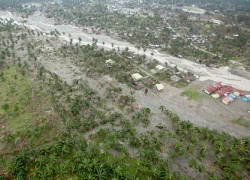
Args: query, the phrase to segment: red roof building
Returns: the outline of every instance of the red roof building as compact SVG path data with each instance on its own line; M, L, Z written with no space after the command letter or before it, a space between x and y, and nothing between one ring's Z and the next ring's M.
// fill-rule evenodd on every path
M205 93L210 95L212 93L216 91L222 87L222 82L217 82L219 83L215 83L214 85L209 86L203 90Z
M228 94L231 90L232 92L233 87L231 86L225 86L223 87L219 90L215 92L216 95L217 93L220 97L224 95L224 94Z

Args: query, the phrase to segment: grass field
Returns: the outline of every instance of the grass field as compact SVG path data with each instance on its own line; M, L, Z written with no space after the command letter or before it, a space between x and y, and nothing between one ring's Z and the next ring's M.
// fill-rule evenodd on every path
M184 93L183 91L181 95L184 96L188 97L188 99L193 100L199 100L205 97L204 96L204 95L197 91L198 90L192 89L188 89L190 90L185 90Z
M185 11L193 13L198 13L202 14L206 12L204 11L206 10L202 9L196 7L188 6L184 6L183 9L183 11Z
M14 67L9 67L4 69L1 73L1 77L0 82L1 83L0 90L0 103L1 109L0 118L4 123L8 124L8 127L11 132L14 132L20 129L28 126L32 124L32 113L30 112L31 106L31 85L32 85L30 80L21 73L23 73L20 68L13 66Z
M235 120L232 120L233 123L246 127L246 128L250 128L250 120L247 120L242 117L239 118Z
M205 24L204 27L206 29L211 29L211 25L209 24Z
M21 67L15 66L11 66L4 69L3 68L0 74L0 129L1 127L0 136L0 155L6 153L13 153L17 150L32 146L34 147L46 143L59 136L60 136L60 129L62 129L61 121L53 111L53 106L48 95L45 89L44 90L40 88L38 90L39 85L38 81L31 81L30 77L35 77L30 74L25 74L25 70Z

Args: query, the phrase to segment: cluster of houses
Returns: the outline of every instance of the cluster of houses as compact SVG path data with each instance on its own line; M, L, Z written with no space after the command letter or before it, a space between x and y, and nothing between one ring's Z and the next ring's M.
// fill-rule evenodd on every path
M178 72L174 72L170 78L173 82L178 82L183 79L188 82L194 81L199 78L198 76L194 74L179 67L177 67L173 64L172 64L167 65L171 68L175 69L176 68L178 69ZM164 71L165 67L161 66L162 65L158 65L155 67L156 71L156 72L160 72Z
M222 98L222 103L226 104L227 105L233 102L237 97L243 100L243 101L250 102L250 95L244 95L244 92L240 90L235 89L231 86L223 85L223 83L222 82L218 82L214 84L209 86L204 89L203 88L203 92L207 94L212 96L212 97L216 99L221 98Z
M210 22L216 24L216 25L220 25L224 23L223 22L219 20L215 19L211 19Z
M97 34L97 35L101 34L101 30L99 29L94 28L96 27L86 27L82 30L88 33L89 34Z
M170 77L172 81L177 82L181 80L182 79L184 79L188 82L195 81L197 78L195 75L190 72L178 72L176 73L174 74L176 75L173 75Z
M126 73L131 76L133 87L137 90L139 90L145 87L145 86L150 87L150 88L154 86L158 91L162 91L164 89L164 85L160 83L154 78L150 76L147 76L143 77L138 70L134 69L131 70ZM162 65L158 64L159 65L154 66L154 69L151 69L152 74L165 72L164 71L169 68L170 68L173 70L171 74L170 78L173 82L177 82L183 79L188 82L195 81L198 77L192 73L184 70L184 69L178 67L178 69L174 64L173 68L171 65L173 64L169 64L168 68L167 68ZM111 68L115 63L115 61L111 59L107 59L105 62L105 66L108 68ZM177 73L175 69L177 69L178 72Z
M161 91L164 90L164 85L160 83L156 83L158 82L150 77L143 77L140 73L135 70L132 70L127 72L129 74L130 74L133 81L133 87L137 90L139 90L145 87L144 83L147 87L147 84L154 84L155 89L157 89L157 91ZM159 65L158 65L155 67L156 71L161 71L165 68L163 66ZM142 81L143 79L143 83Z
M200 35L191 35L187 36L187 39L193 42L199 43L202 44L206 42L207 40L207 39Z
M157 81L152 80L149 78L144 77L137 72L132 74L131 75L131 76L133 80L133 86L136 90L140 90L140 89L144 88L144 85L141 81L143 78L145 81L146 84L148 79L149 83L155 83L155 89L156 87L157 91L161 91L164 90L164 85L160 83L155 82Z
M138 90L143 88L145 83L148 84L155 84L155 86L158 91L162 91L164 88L164 87L160 82L159 84L155 81L152 79L148 77L147 78L142 76L142 75L135 71L129 71L128 74L130 74L133 80L133 82L134 88ZM188 82L195 81L198 77L192 73L191 72L179 71L177 72L176 72L170 77L173 82L177 82L183 79ZM151 70L152 74L157 73L163 72L166 68L164 66L160 65L156 65L154 69ZM144 84L140 81L143 79ZM150 81L149 82L149 83L146 82Z

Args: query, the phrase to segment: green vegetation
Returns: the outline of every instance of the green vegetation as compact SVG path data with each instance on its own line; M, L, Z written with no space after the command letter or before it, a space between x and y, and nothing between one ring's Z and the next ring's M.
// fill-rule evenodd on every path
M230 121L232 122L239 125L243 126L247 128L250 128L250 121L244 118L245 117L241 117L237 119Z
M183 91L181 95L184 96L188 97L188 99L193 100L199 100L203 98L204 96L204 95L200 93L200 92L195 89L188 89L190 90L185 90L184 93Z
M12 67L6 68L0 73L2 73L2 77L0 81L1 84L0 89L0 104L2 107L2 112L0 115L0 119L1 119L8 124L11 131L14 132L18 130L23 128L23 129L28 127L28 126L32 125L32 113L30 113L30 109L32 109L31 85L31 83L28 78L21 74L21 68L20 68L13 66Z
M195 7L189 6L185 6L182 8L191 12L198 13L204 13L205 11L205 10Z
M184 79L179 80L181 81L175 82L171 80L171 76L175 74L174 72L176 71L175 67L173 70L171 69L161 72L155 74L156 78L157 78L162 81L166 82L170 84L174 87L178 88L182 88L188 86L189 84L189 82L188 82Z
M95 32L104 32L111 36L118 37L135 45L137 49L145 51L153 45L160 45L162 50L166 51L174 56L181 55L186 58L193 59L199 59L199 62L205 64L228 65L230 59L238 59L239 57L245 59L249 58L249 32L240 26L243 24L247 25L249 16L245 15L237 16L221 19L224 23L218 26L208 21L204 28L202 17L207 15L201 15L199 19L192 20L192 16L188 13L173 11L165 4L158 7L157 11L152 8L150 3L144 2L143 5L145 9L151 10L154 15L150 16L146 13L140 11L130 14L124 13L122 8L118 10L111 8L114 4L105 2L92 3L88 1L74 1L66 0L61 6L55 5L46 8L48 17L54 17L58 24L65 22L70 22L74 21L85 29L91 29ZM125 7L133 9L141 8L142 4L134 2L127 2ZM191 11L200 12L201 9L189 6L185 6ZM174 15L169 18L164 12L170 12ZM210 13L209 19L218 18ZM158 3L168 2L170 4L174 3L167 0L165 1L159 1ZM249 3L241 2L239 6L247 8L241 4ZM199 38L192 38L193 35L200 36ZM204 6L200 1L195 3ZM206 10L211 11L211 9L205 6ZM228 18L232 19L233 22L228 22ZM213 11L219 10L213 7ZM109 8L107 8L106 4L109 4ZM235 33L239 36L234 37ZM235 5L234 1L230 3ZM217 6L217 3L212 4ZM191 3L185 2L189 5Z
M57 135L58 127L62 129L59 124L54 115L50 115L45 112L45 109L50 110L52 112L50 100L46 96L43 89L37 89L37 84L32 83L32 81L28 78L34 76L23 67L21 66L8 66L2 69L0 83L1 83L0 90L0 103L1 107L0 116L0 123L2 128L0 133L0 137L3 137L0 141L0 148L1 150L0 157L4 155L11 154L24 148L31 147L35 147L39 145L57 138L58 134Z
M20 8L21 5L25 3L35 3L33 2L41 3L41 1L39 0L2 0L0 4L0 7L16 7L16 6ZM45 0L42 2L47 2L50 0Z
M171 167L176 160L188 163L188 167L194 170L194 175L203 174L208 178L246 178L249 171L249 139L236 139L225 133L219 133L215 131L211 131L206 128L199 128L187 121L180 121L179 117L167 110L162 110L163 114L172 122L173 129L171 130L164 126L159 129L145 133L137 134L135 130L136 126L133 122L126 120L121 123L122 130L115 130L114 126L106 129L101 129L96 133L90 136L88 141L83 140L81 136L74 133L63 133L62 140L54 141L53 144L41 146L38 150L26 149L17 154L11 161L2 163L3 167L8 162L8 175L13 178L65 178L69 177L80 178L91 178L110 179L114 178L121 179L128 179L139 178L137 179L158 178L189 179L192 177L183 177L179 172L171 173ZM127 143L137 155L136 159L130 155ZM168 153L168 158L162 158L160 153ZM179 167L185 167L180 162ZM81 127L75 127L77 129Z
M206 29L210 29L211 27L211 25L209 24L204 24L204 28Z

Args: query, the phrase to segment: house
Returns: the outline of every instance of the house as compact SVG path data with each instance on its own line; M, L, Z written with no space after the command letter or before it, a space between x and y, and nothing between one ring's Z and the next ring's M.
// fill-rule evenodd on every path
M116 63L112 60L110 59L109 59L105 61L106 65L110 67L114 64Z
M151 73L154 74L158 73L157 72L155 69L151 69Z
M224 99L223 97L222 103L226 104L227 106L231 101L227 95Z
M175 82L177 82L181 80L181 78L175 75L173 75L172 77L171 75L171 80Z
M216 99L218 99L220 97L219 94L212 94L211 96Z
M142 79L143 78L139 73L135 73L131 75L134 81L138 81Z
M176 74L176 75L183 79L184 79L188 82L195 81L196 80L196 76L193 74L189 72L185 73L183 72L179 72L177 73Z
M153 49L154 48L160 48L162 46L158 45L149 44L149 46L148 47Z
M138 81L139 82L133 82L133 86L136 90L140 90L140 89L144 88L144 86L142 82Z
M244 95L244 91L239 90L235 90L235 92L233 94L238 97Z
M213 85L206 87L208 88L203 89L203 92L209 95L222 87L222 83L221 82L217 82L219 83L216 83Z
M224 95L229 93L233 88L232 86L225 86L223 87L219 90L217 91L213 94L211 96L216 99L217 98L222 97Z
M164 67L160 65L158 65L155 67L158 72L162 71L163 69L164 71Z
M162 91L164 88L165 87L161 84L156 84L156 87L158 91Z
M246 102L250 102L250 95L246 95L241 98L241 99Z
M226 104L227 105L235 100L236 97L237 96L231 93L230 95L225 97L224 99L223 97L222 103Z
M209 21L215 24L219 25L223 23L222 21L214 19L212 19Z

